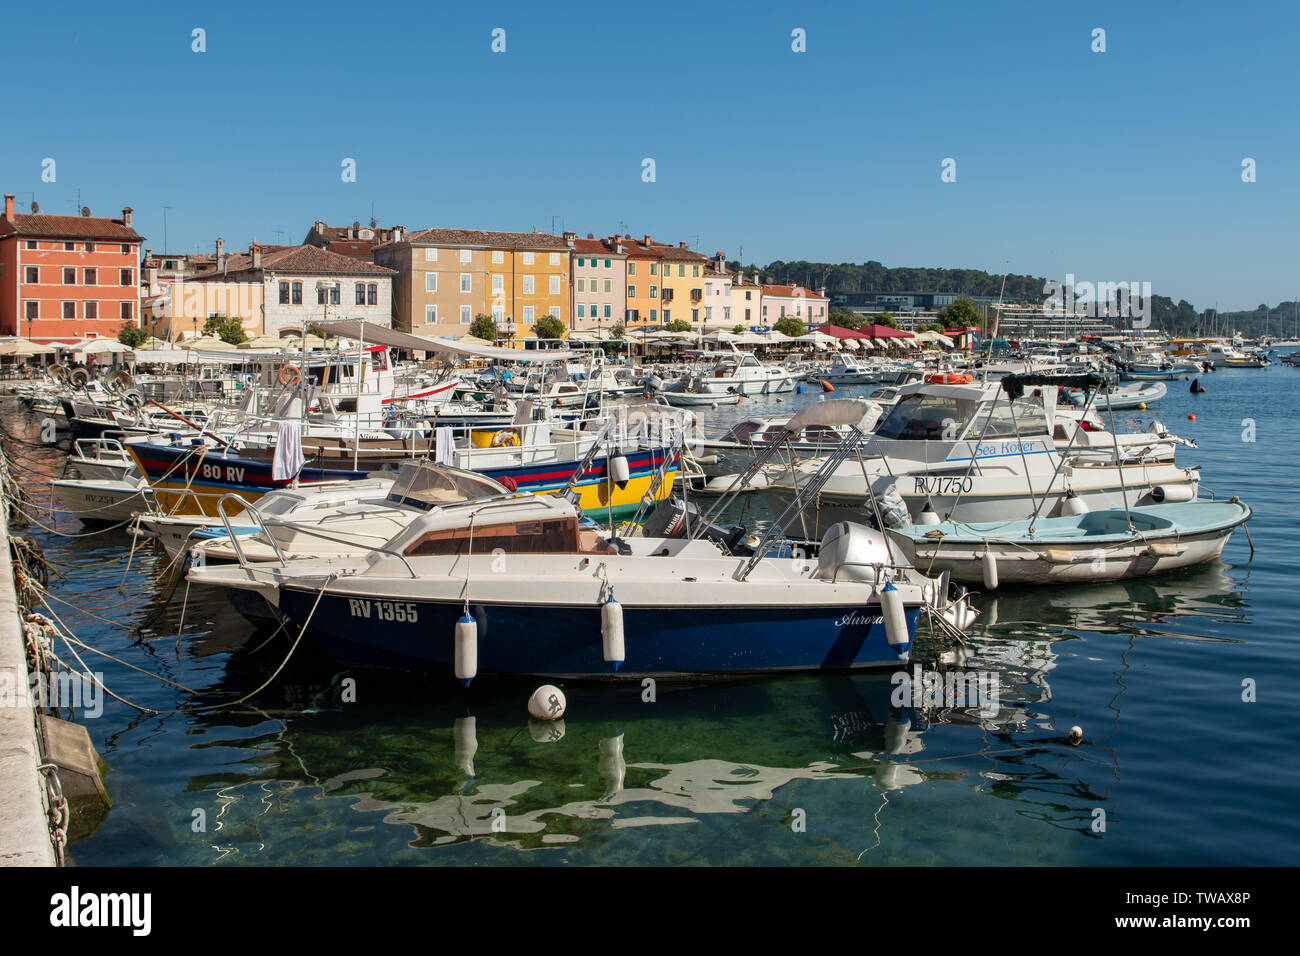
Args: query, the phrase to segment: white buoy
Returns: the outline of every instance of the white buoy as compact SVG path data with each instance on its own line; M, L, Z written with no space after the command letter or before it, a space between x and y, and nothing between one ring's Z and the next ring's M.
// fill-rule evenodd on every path
M478 746L476 734L476 719L473 715L455 719L453 727L453 736L454 758L456 765L469 777L475 777L473 761Z
M1070 728L1069 737L1069 742L1072 744L1077 744L1082 741L1083 732L1080 726L1075 725Z
M601 607L601 623L603 659L612 664L616 672L625 660L625 648L622 606L615 600L613 588L611 587L606 601Z
M1078 515L1088 513L1090 509L1087 503L1072 490L1066 493L1066 497L1061 502L1060 510L1062 515Z
M477 673L477 624L467 608L455 625L454 652L454 675L467 686Z
M609 471L611 479L620 489L625 488L630 479L630 467L627 458L622 455L615 455L609 461Z
M998 574L997 559L990 549L986 548L982 556L983 576L983 581L987 590L995 590L998 586Z
M533 693L528 702L528 712L534 719L546 721L555 720L562 717L566 711L567 702L564 693L557 687L549 684L538 687Z
M891 582L887 582L885 587L879 592L880 603L884 620L887 641L900 656L904 656L909 652L911 639L908 629L901 593Z

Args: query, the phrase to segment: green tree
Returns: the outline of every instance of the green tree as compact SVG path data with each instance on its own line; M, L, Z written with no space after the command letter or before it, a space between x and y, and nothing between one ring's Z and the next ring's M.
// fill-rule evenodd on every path
M941 323L935 322L930 322L926 323L922 323L916 327L916 332L933 332L944 333L944 327Z
M674 332L689 332L693 329L690 323L680 319L674 320L665 326L665 331Z
M782 318L775 323L774 327L775 331L779 332L791 338L797 338L806 334L806 328L803 322L799 319L787 316Z
M554 316L546 315L536 320L532 330L534 335L541 339L562 339L567 327L562 320Z
M495 343L498 333L495 321L488 315L480 313L474 317L469 329L469 334L480 339Z
M874 323L891 328L898 329L898 322L890 311L884 311L877 316Z
M625 338L626 334L626 327L624 323L620 321L611 328L610 333L613 338L617 340L621 340Z
M741 324L735 324L732 329L732 333L738 335L744 334L746 330L745 326Z
M147 332L133 323L128 321L123 323L118 332L118 341L133 349L141 347L149 337Z
M856 313L836 307L831 307L827 322L838 327L853 330L860 328L866 321Z
M938 311L937 317L945 329L963 328L982 325L983 319L982 314L971 299L963 297L956 300Z
M204 334L213 334L228 344L237 345L245 341L247 336L238 317L230 317L220 313L210 316L205 322Z

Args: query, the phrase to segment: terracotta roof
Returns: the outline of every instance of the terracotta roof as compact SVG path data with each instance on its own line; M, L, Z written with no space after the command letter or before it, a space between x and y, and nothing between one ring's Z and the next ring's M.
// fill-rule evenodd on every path
M38 214L16 214L12 221L0 217L0 236L12 234L23 237L39 237L93 239L100 239L124 242L141 242L144 237L125 225L122 219Z
M542 233L501 232L444 228L430 228L409 234L402 240L407 242L455 246L481 246L564 251L569 248L566 242L560 237Z
M627 255L627 246L631 244L626 242L624 252L620 253L606 244L605 240L575 238L574 254L612 257Z
M690 249L675 245L656 242L652 240L647 244L644 240L632 239L623 240L629 254L639 256L656 258L669 261L703 263L711 261L706 257Z
M358 257L366 260L370 259L371 251L376 244L374 240L341 240L329 242L326 247L327 251L343 255Z
M325 250L315 246L305 244L298 246L262 246L261 269L265 272L280 272L319 275L364 275L387 276L396 274L395 270L380 266L369 261ZM200 270L192 279L212 279L253 271L252 258L248 252L227 253L225 270L218 270L215 260L203 263Z
M762 288L765 295L792 298L805 298L829 301L828 297L820 295L804 287L797 285L782 285L764 284Z

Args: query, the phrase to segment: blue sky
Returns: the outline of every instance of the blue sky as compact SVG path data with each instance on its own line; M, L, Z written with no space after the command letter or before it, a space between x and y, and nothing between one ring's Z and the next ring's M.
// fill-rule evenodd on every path
M1300 297L1296 229L1300 176L1295 59L1299 11L1285 3L865 3L775 4L627 3L224 4L189 13L180 4L8 6L5 29L11 112L0 138L0 187L49 212L71 213L78 193L97 216L134 206L137 228L161 251L165 204L171 251L247 246L248 240L299 242L316 218L340 225L375 214L383 224L525 230L626 231L756 262L796 259L975 268L1096 281L1152 281L1156 293L1229 310ZM956 159L956 182L940 182L941 161ZM357 182L341 181L342 159L356 159ZM492 53L490 33L506 30L506 53ZM1092 30L1106 30L1106 53L1092 53ZM806 30L807 53L790 50L795 28ZM40 179L45 157L56 159L57 182ZM1257 182L1241 182L1245 157L1256 160ZM190 50L195 27L206 30L206 53ZM656 182L641 181L645 157L656 160Z

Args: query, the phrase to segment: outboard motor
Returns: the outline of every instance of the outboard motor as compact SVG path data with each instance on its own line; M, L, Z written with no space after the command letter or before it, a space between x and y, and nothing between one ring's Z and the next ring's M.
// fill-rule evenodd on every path
M644 536L675 539L684 538L688 532L699 528L701 519L699 508L692 502L685 503L675 496L661 502L649 513L642 526ZM726 528L711 524L705 527L702 536L723 546L730 554L744 556L752 554L752 549L743 544L749 532L742 526Z

